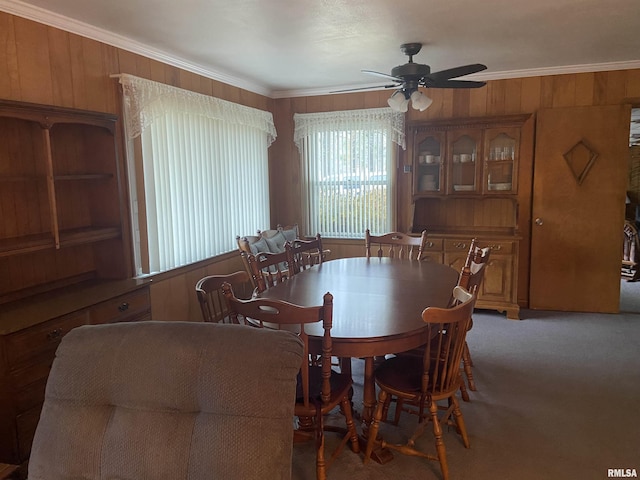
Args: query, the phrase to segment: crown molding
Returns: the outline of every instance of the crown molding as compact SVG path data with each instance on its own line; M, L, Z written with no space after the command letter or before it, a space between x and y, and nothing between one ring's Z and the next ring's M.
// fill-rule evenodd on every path
M195 63L189 62L160 50L119 35L58 14L45 9L24 3L17 0L0 0L0 11L31 20L116 47L202 76L265 96L270 96L270 90L264 87L237 77L232 76L211 69ZM115 74L123 72L111 72Z
M619 70L636 69L640 69L640 60L613 62L593 64L585 64L517 70L494 72L486 72L465 76L464 78L470 80L484 81L546 76ZM346 90L350 88L361 88L361 91L367 91L384 90L385 88L379 85L364 85L360 87L356 85L346 85L326 88L275 91L271 92L271 97L275 99L323 95L341 93L349 93L347 92L336 92L339 90Z
M77 21L42 8L27 4L18 0L0 0L0 11L28 19L113 46L226 84L275 99L336 94L338 90L356 88L360 91L385 90L380 85L368 84L336 86L324 88L281 90L271 90L264 86L191 62L120 35ZM485 72L466 76L467 79L483 81L594 72L633 69L640 69L640 60L574 65L494 72Z

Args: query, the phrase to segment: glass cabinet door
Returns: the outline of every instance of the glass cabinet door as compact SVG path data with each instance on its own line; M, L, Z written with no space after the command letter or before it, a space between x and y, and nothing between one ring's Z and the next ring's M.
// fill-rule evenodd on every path
M516 166L518 161L519 145L519 130L515 129L491 129L486 131L485 136L485 150L484 189L486 193L515 193L517 190L516 181L517 177L516 172Z
M450 138L450 173L449 178L450 192L458 194L466 192L473 193L478 192L478 167L481 163L478 154L480 147L480 133L475 131L460 131Z
M414 150L414 159L415 177L414 192L417 194L434 194L443 192L443 180L444 146L442 134L429 134L417 137Z

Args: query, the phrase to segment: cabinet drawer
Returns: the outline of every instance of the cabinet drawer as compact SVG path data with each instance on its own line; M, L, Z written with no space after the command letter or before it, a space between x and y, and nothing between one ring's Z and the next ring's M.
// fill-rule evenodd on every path
M492 255L501 254L511 254L514 250L513 241L503 241L485 240L483 239L478 241L478 247L483 248L490 247ZM445 252L461 251L468 252L471 243L471 239L445 239Z
M15 393L14 398L17 412L22 413L28 410L41 405L44 399L47 380L47 376L20 390Z
M494 241L489 240L485 241L481 241L478 245L482 248L490 247L491 251L491 255L504 254L510 254L514 252L514 243L509 241Z
M430 238L428 237L425 245L424 252L437 252L442 251L443 247L443 239L441 238Z
M50 354L52 356L64 335L74 328L87 323L87 315L86 311L82 311L42 323L9 335L5 339L7 357L10 369L23 363L45 354Z
M10 385L6 385L11 391L16 392L23 390L32 384L43 380L46 382L55 357L55 352L51 351L44 354L35 361L23 365L22 367L12 370L9 376Z
M92 307L90 312L91 324L102 324L129 320L146 312L150 311L150 297L148 289L144 288L112 299L101 303Z
M470 247L472 238L468 239L444 239L444 245L445 251L450 252L454 252L459 251L467 253Z
M16 430L18 442L18 449L20 458L24 459L28 458L35 433L42 409L41 404L16 417Z

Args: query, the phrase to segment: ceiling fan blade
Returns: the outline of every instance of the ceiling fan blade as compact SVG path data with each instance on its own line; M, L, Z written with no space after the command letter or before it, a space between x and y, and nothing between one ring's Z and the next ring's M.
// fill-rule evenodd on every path
M383 85L377 86L363 87L347 89L331 91L332 92L328 92L332 94L335 93L343 93L357 91L368 90L372 90L384 88L384 89L391 88L396 88L399 86L395 84L390 84L392 85Z
M443 80L439 81L428 81L424 83L427 88L479 88L485 86L486 82L477 81L455 80Z
M373 75L388 79L394 81L399 82L403 82L403 78L395 77L391 75L374 71L368 70L361 70L362 73L370 74Z
M482 64L471 64L469 65L461 66L432 73L428 76L437 81L444 80L454 78L479 72L488 68Z

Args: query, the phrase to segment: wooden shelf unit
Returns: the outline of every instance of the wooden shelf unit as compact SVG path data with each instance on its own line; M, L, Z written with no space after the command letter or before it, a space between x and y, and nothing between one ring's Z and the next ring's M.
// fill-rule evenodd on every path
M151 319L149 281L133 279L127 217L128 211L117 119L115 115L18 102L0 100L0 271L4 273L0 278L0 462L24 465L27 461L44 396L44 390L55 351L63 336L70 330L80 325Z
M8 278L0 279L0 304L47 290L48 284L53 290L66 279L76 278L83 282L86 278L109 280L129 278L132 274L126 226L126 207L116 115L17 102L0 100L0 210L2 214L0 225L0 269L9 272Z

